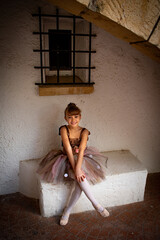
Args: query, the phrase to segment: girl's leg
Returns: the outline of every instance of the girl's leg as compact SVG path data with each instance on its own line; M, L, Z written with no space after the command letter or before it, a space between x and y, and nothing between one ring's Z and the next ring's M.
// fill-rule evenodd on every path
M82 192L82 191L78 183L75 180L75 187L72 194L69 202L67 206L64 211L60 221L60 225L66 225L68 222L69 216L72 209L80 197L80 196Z
M80 183L79 184L79 185L81 189L85 194L87 197L91 202L95 209L104 217L105 217L109 216L109 212L100 205L95 198L92 192L91 191L90 186L87 180L85 178L84 181Z
M74 191L73 191L69 202L66 209L67 213L70 213L72 209L80 197L82 192L81 188L80 187L76 181L75 182L75 186Z
M87 180L85 179L82 183L75 182L75 188L73 192L70 200L67 207L65 209L60 221L60 225L66 225L68 222L69 216L71 211L73 207L76 203L80 197L82 191L84 192L87 197L91 202L95 209L99 212L101 216L105 217L109 216L109 212L98 203L91 191L90 186Z

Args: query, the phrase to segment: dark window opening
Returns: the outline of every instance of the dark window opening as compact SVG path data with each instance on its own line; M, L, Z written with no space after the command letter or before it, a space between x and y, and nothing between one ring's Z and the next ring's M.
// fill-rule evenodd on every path
M48 30L49 32L49 58L50 70L58 70L56 69L63 70L71 70L71 31L69 30Z

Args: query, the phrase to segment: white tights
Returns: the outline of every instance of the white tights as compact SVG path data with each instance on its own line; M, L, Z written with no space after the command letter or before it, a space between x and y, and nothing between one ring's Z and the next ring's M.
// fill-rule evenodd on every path
M65 210L65 215L68 214L66 215L70 214L71 211L73 207L76 203L80 197L80 196L82 192L83 191L94 207L103 210L103 208L97 201L93 195L91 191L90 186L87 180L85 178L84 181L80 183L76 182L75 183L75 187L72 194L69 202L68 205Z

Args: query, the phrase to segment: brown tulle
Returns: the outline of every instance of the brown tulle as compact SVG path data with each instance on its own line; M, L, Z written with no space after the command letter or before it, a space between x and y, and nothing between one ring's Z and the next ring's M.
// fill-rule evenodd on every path
M62 151L61 150L55 151L57 150L51 150L41 161L38 168L37 172L41 177L44 180L51 183L56 184L62 182L70 181L75 179L74 173L72 169L66 154ZM83 159L82 168L85 174L87 179L91 184L95 184L100 182L104 180L106 176L106 169L107 157L103 155L95 148L91 147L87 147L85 150ZM77 156L75 153L74 158L76 162L77 160Z

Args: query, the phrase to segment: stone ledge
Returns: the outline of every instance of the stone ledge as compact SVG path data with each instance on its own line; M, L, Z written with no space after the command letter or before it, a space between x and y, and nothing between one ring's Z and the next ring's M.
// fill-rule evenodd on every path
M106 180L94 186L91 186L93 193L99 202L106 207L117 206L145 200L144 199L144 194L147 174L147 170L137 158L128 151L115 151L111 152L107 152L103 153L109 158L108 162L107 175ZM20 192L27 196L31 197L40 198L40 204L41 214L46 217L48 217L61 214L62 210L66 203L66 201L70 195L71 187L67 185L61 184L57 185L49 184L41 180L36 178L36 171L40 159L34 160L20 161ZM75 213L81 212L94 209L83 193L82 195L72 212Z

